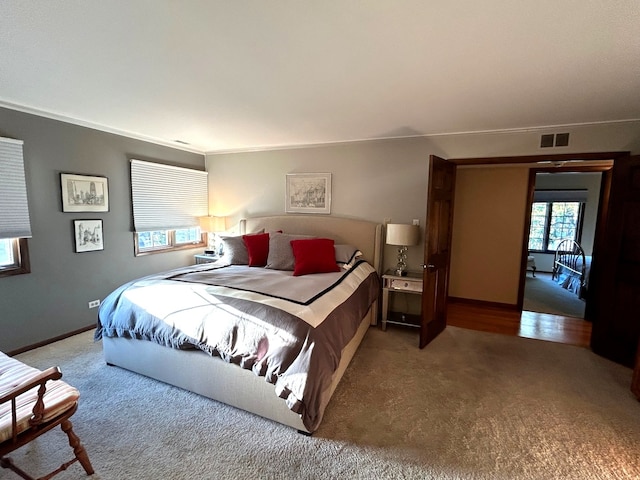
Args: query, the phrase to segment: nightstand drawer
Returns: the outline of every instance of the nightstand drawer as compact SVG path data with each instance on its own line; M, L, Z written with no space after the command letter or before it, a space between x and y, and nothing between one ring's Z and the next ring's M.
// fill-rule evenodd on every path
M415 281L403 279L399 279L393 278L390 283L389 288L396 290L400 290L416 292L422 292L422 281Z

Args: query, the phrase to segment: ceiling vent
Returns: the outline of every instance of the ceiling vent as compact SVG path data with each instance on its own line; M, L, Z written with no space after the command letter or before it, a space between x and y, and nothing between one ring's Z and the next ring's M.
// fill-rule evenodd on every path
M569 133L561 133L555 135L555 146L558 147L563 147L568 146L569 142Z
M540 147L541 148L546 148L553 147L554 143L554 134L545 134L541 136Z
M569 133L560 133L558 134L545 134L541 135L540 144L540 148L561 147L568 146L569 142Z

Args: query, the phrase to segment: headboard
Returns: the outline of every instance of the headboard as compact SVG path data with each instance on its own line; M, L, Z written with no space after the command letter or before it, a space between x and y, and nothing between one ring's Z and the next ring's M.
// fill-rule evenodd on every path
M294 215L279 215L277 216L254 217L240 220L239 229L240 234L256 232L263 228L266 232L281 230L287 234L310 235L324 237L333 239L336 244L349 244L355 246L363 252L363 258L373 266L380 275L382 267L382 224L358 219L330 216Z

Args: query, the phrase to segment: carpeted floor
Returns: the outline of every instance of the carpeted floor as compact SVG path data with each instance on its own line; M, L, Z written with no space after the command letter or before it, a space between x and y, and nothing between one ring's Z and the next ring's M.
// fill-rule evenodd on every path
M542 272L538 272L534 278L528 272L526 277L523 309L529 311L584 318L585 304L583 300L579 299L577 295L561 287L551 279L551 274Z
M310 438L291 429L253 415L106 364L102 361L100 344L93 344L91 331L18 356L21 360L39 368L60 364L66 381L78 387L82 395L80 408L72 420L96 470L95 480L154 479L457 479L551 479L575 480L640 478L640 404L629 391L632 370L610 362L583 348L449 327L424 350L418 349L416 331L390 327L386 332L371 328L331 401L320 429ZM33 474L41 474L68 459L70 450L62 433L55 430L12 456ZM55 478L61 480L86 478L80 466L75 464ZM0 470L0 478L15 478L11 472Z

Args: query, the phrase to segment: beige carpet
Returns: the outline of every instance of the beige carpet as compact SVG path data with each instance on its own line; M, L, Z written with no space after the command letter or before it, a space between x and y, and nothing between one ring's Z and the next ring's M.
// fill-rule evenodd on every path
M20 355L20 359L40 368L59 363L67 380L82 391L80 410L74 417L75 430L84 442L97 473L93 479L386 479L640 479L640 404L629 391L632 370L610 362L582 348L450 327L424 350L418 350L416 331L390 327L386 333L372 327L338 388L320 429L311 438L299 434L292 429L115 367L108 367L102 362L100 344L93 344L90 332ZM68 458L69 449L64 438L56 430L13 456L34 474L42 474ZM86 478L80 466L75 463L56 480ZM0 478L15 478L11 472L0 470Z

